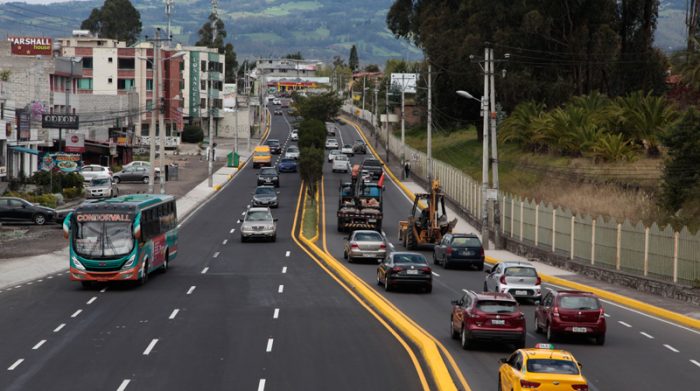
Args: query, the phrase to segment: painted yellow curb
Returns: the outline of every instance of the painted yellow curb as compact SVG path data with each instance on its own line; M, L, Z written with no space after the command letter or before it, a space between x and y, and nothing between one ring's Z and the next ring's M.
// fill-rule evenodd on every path
M222 186L220 184L216 184L213 186L213 190L216 191L220 190Z

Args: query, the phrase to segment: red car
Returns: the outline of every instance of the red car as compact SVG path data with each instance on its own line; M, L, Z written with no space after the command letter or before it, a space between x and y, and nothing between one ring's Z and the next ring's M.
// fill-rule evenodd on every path
M472 291L465 291L464 297L452 302L451 327L451 335L453 339L460 339L463 349L470 349L476 340L505 342L515 345L518 349L524 347L526 342L526 323L524 315L519 308L518 302L508 293L487 292L481 293L476 293Z
M550 289L543 297L542 301L538 305L535 312L536 331L546 333L547 338L550 342L558 336L565 334L582 335L594 338L596 344L601 345L605 344L606 322L603 309L597 296L589 292L564 290L558 291Z

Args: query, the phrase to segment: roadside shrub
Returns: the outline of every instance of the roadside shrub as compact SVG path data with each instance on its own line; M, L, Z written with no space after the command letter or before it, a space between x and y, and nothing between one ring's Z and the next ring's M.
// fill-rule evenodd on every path
M635 150L630 141L625 138L622 134L604 134L596 141L592 148L592 154L596 161L600 160L608 162L613 161L632 161L636 156Z
M185 125L183 130L182 137L182 142L191 143L198 143L203 141L204 137L204 133L201 127L197 125Z
M66 199L74 199L80 197L82 194L82 188L74 187L70 187L68 188L64 188L63 190L63 194Z
M113 164L110 168L114 174L115 173L121 171L123 167L122 166L122 165L117 164Z
M71 173L65 174L61 172L37 171L31 176L31 182L43 188L44 192L55 193L60 193L65 187L75 187L82 188L84 178L78 173Z
M11 191L7 193L7 196L12 197L21 198L29 202L33 203L37 203L41 205L53 208L57 207L57 201L56 197L52 194L47 194L37 195L26 193L20 193Z

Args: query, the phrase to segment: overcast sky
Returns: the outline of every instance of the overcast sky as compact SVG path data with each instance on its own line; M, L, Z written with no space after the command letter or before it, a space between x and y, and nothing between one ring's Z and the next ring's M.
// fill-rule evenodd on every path
M34 4L46 4L63 2L74 1L82 1L80 0L22 0L20 1L25 3ZM19 2L18 0L0 0L0 3Z

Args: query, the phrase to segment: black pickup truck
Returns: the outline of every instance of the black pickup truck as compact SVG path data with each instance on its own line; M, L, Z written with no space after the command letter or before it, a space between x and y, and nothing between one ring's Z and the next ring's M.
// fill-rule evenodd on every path
M383 167L382 163L378 160L370 157L364 159L360 167L360 177L365 181L375 181L379 180L383 173Z

